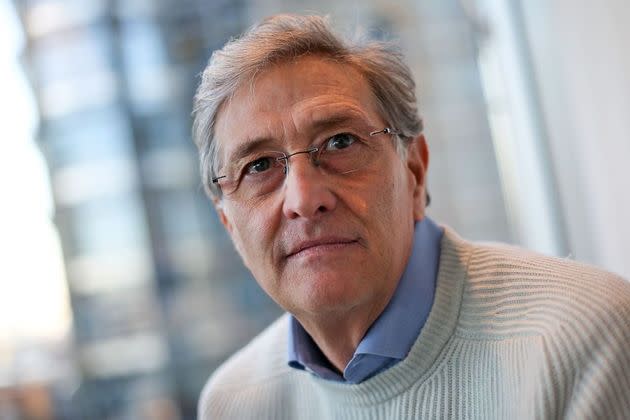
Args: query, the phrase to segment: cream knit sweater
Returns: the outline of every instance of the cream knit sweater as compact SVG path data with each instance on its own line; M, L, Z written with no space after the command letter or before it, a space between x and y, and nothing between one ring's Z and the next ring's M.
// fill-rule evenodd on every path
M288 316L283 316L217 370L205 386L199 404L199 419L510 419L630 419L630 283L607 272L571 261L546 257L503 245L473 244L463 240L447 227L443 238L435 301L428 320L406 359L357 386L323 380L287 366L286 356Z

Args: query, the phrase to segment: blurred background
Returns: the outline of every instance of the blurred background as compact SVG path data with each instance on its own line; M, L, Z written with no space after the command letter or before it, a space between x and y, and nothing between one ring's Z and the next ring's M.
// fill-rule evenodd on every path
M374 37L398 40L414 73L431 153L429 183L433 201L428 214L470 239L512 242L545 253L599 265L630 279L628 244L630 233L630 52L630 4L625 0L403 0L399 1L193 0L0 0L0 419L193 419L200 388L217 365L280 314L241 264L200 186L195 150L190 139L192 95L211 52L264 16L280 12L312 12L330 15L340 32L369 31Z

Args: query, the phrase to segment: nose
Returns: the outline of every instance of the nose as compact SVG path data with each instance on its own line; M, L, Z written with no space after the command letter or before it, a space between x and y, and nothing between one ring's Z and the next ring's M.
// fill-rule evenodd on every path
M305 218L312 219L319 217L325 213L332 211L336 207L337 199L326 179L326 175L321 172L312 162L309 153L297 156L293 156L287 173L283 189L284 198L283 207L283 214L289 219Z

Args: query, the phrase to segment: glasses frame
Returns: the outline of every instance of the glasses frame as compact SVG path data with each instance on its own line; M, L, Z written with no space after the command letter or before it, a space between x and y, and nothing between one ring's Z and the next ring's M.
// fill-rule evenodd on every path
M319 162L318 155L315 154L320 151L320 147L310 147L310 148L287 154L287 153L279 151L269 151L278 154L276 161L281 162L285 177L288 173L289 167L289 158L296 155L308 153L311 157L312 162L317 166L319 166ZM381 134L400 135L401 133L396 129L388 127L384 127L383 129L370 132L368 136L372 137ZM213 184L217 185L219 191L224 195L224 193L218 184L221 179L227 178L227 175L220 175L211 179ZM233 193L238 190L238 186L231 192Z

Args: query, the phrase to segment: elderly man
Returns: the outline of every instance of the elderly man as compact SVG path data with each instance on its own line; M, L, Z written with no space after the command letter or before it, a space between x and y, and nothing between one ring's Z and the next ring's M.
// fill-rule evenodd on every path
M212 55L195 98L194 138L200 152L203 181L221 219L244 262L260 285L287 313L212 374L200 398L200 419L455 418L630 418L630 285L612 274L574 262L541 256L508 246L470 243L425 216L426 182L429 154L417 109L413 78L397 50L387 43L367 41L353 43L337 37L322 18L281 15L266 20Z

